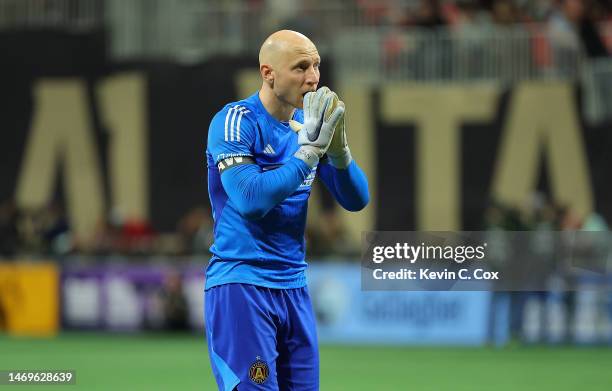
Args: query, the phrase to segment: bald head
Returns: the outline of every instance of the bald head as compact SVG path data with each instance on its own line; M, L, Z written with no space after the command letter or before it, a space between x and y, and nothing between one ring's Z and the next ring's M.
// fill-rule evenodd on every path
M317 50L312 41L302 34L294 31L282 30L274 33L267 38L261 47L259 55L260 69L260 74L262 78L262 87L259 94L261 100L268 112L278 119L284 121L291 119L294 109L303 107L303 97L307 92L315 91L319 82L320 74L319 67L321 59Z
M294 58L300 55L318 54L316 47L311 40L301 33L289 30L280 30L270 35L264 42L260 49L259 56L259 61L260 65L269 65L273 67L279 66L282 61L290 61Z

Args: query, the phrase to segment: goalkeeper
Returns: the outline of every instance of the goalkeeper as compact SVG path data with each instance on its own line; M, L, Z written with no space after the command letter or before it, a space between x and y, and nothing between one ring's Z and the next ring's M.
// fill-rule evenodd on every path
M344 122L344 103L325 86L318 89L320 56L314 44L301 33L284 30L273 34L264 41L259 54L260 72L263 82L260 90L244 100L228 104L214 116L209 128L207 149L208 187L214 221L214 243L211 247L212 257L206 270L205 315L209 355L214 375L220 390L319 390L319 360L314 316L305 278L306 267L304 234L308 199L313 181L317 174L342 207L350 211L358 211L365 207L369 200L367 179L352 157L347 143Z

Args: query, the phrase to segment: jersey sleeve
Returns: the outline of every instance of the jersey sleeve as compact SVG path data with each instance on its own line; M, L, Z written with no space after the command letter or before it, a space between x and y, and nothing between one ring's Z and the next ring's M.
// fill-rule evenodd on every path
M319 164L319 175L325 185L342 207L349 211L358 211L364 208L369 202L369 188L367 178L365 174L353 159L346 169L338 169L329 163Z
M254 115L249 108L243 105L227 106L215 115L209 127L208 140L207 147L216 164L222 159L233 157L238 157L253 156L253 148L255 144L257 127Z
M264 172L256 164L239 164L228 169L220 176L224 188L239 213L248 220L256 220L262 218L274 207L295 192L312 171L307 164L299 159L292 157L288 162L276 169Z

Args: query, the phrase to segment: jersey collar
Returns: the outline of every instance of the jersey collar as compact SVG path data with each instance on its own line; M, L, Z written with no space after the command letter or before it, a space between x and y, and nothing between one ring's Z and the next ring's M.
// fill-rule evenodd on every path
M288 122L280 121L271 115L265 108L259 97L259 90L253 96L256 103L258 109L266 118L269 123L278 128L282 129L286 131L291 131L291 129ZM294 121L297 115L299 109L295 109L292 118Z

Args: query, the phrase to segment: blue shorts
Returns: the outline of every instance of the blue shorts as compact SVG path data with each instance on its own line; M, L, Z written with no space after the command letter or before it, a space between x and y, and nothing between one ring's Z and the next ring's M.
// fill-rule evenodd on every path
M209 355L213 372L220 390L295 390L306 391L319 389L319 359L315 319L309 294L306 287L291 289L274 289L246 284L225 284L211 288L205 292L205 320Z

